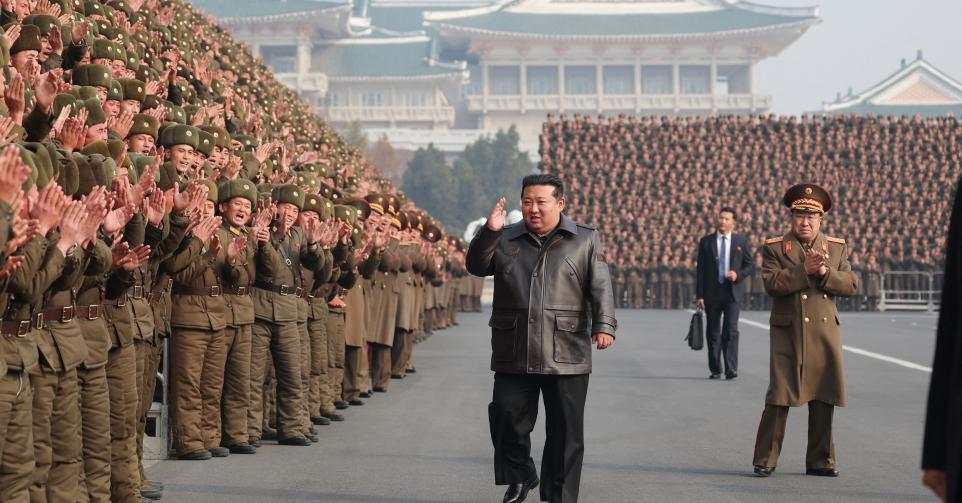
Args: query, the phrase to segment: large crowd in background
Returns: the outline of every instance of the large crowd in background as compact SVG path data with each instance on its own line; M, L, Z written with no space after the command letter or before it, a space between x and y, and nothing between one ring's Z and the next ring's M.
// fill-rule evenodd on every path
M387 391L388 382L415 371L411 344L456 322L455 311L480 309L478 283L465 278L462 242L445 234L433 218L413 205L263 66L211 19L179 0L2 0L0 43L0 457L0 501L138 502L162 496L162 482L149 480L143 471L143 441L148 415L158 387L170 386L173 455L193 461L255 452L269 438L282 445L309 446L322 434L316 427L345 419L338 411L364 403L359 398ZM169 351L170 376L157 382L163 348Z
M543 126L540 147L542 171L562 176L569 184L568 211L573 218L598 226L605 238L615 279L616 295L622 307L688 308L694 299L694 254L699 237L713 231L713 220L719 207L728 206L737 210L736 232L745 233L758 250L767 238L785 235L789 225L780 206L782 191L793 183L816 180L832 191L836 205L823 224L825 234L845 239L851 248L851 267L862 275L864 288L842 308L874 310L884 289L918 297L932 286L938 291L950 204L956 181L962 171L962 121L952 117L928 118L852 116L811 116L791 117L768 115L692 117L597 117L577 114L549 117ZM759 309L766 303L760 282L754 280L745 301Z

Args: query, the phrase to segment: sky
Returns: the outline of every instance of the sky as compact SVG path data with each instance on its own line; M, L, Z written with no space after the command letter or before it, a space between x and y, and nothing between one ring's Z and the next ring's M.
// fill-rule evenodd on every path
M792 7L818 5L821 9L822 22L809 30L779 55L762 61L757 70L759 92L773 97L772 111L781 114L797 114L820 110L823 101L834 101L837 92L847 93L850 86L856 94L871 87L899 69L901 59L914 60L918 50L922 50L925 60L957 80L962 81L962 58L959 51L962 46L962 0L824 0L820 3L812 0L754 0L762 4Z

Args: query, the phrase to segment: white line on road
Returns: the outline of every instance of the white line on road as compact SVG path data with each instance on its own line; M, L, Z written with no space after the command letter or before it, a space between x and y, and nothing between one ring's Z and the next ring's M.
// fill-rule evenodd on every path
M928 373L932 372L932 368L912 362L889 356L847 345L843 345L843 350L864 356L899 365L910 369L917 370ZM758 328L766 330L770 330L770 325L747 319L740 318L739 322Z

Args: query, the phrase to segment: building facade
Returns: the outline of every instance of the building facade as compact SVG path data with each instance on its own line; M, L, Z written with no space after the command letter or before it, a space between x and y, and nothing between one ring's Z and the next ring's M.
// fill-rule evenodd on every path
M283 82L300 91L335 128L357 121L374 134L387 134L392 142L414 145L424 140L458 150L481 135L516 125L524 147L535 152L541 126L547 113L690 115L765 112L771 108L771 97L757 93L756 66L762 59L776 56L821 20L817 8L780 8L733 0L500 0L493 2L414 2L379 0L356 0L352 3L329 3L306 0L195 0L259 54Z

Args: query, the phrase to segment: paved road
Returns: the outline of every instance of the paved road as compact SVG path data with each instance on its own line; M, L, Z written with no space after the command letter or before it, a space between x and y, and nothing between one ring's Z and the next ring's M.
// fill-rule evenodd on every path
M587 407L587 446L582 486L582 502L778 502L934 501L920 485L919 459L928 373L857 354L845 353L849 406L836 412L837 455L842 475L838 480L804 476L806 410L792 410L778 474L767 480L750 477L754 436L768 379L767 332L751 324L742 324L740 377L732 382L707 380L706 353L689 351L682 342L689 314L669 311L620 311L620 336L611 350L596 354ZM347 421L321 428L321 444L305 448L265 445L255 456L235 456L203 462L163 461L147 470L150 476L166 483L164 502L277 502L283 501L400 503L501 502L502 488L494 487L486 415L493 380L488 368L487 314L462 314L459 327L439 333L415 349L418 373L403 381L393 381L390 391L346 412ZM930 366L936 318L930 314L843 314L845 344L926 366ZM537 464L543 439L543 422L539 421L533 441ZM766 323L767 314L746 312L743 319Z

